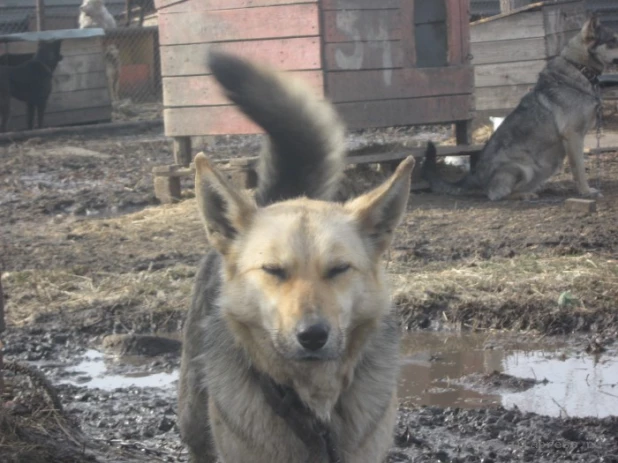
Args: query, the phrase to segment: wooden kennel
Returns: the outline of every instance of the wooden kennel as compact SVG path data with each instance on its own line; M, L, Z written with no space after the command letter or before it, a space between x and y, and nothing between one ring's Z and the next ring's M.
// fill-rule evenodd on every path
M107 81L103 51L104 30L100 29L71 29L39 32L30 32L0 36L0 57L6 53L15 54L32 54L36 52L38 40L62 39L61 52L63 58L53 75L53 86L45 114L45 127L62 126L111 121L112 107ZM9 131L26 129L26 104L13 99Z
M466 143L469 123L474 109L474 79L469 50L469 0L155 0L158 10L165 127L166 135L175 139L175 163L187 166L191 160L191 141L192 136L260 133L259 129L228 102L210 76L206 63L207 50L213 45L276 67L305 79L316 93L332 101L350 129L452 123L456 124L459 143Z

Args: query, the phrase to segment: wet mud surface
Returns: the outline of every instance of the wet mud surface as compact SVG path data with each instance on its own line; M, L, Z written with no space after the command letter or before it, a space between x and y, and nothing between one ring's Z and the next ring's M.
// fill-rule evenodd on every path
M399 424L389 462L615 462L618 454L618 370L616 338L618 334L618 155L612 153L601 156L603 197L594 215L567 211L563 200L576 194L570 174L562 173L550 182L538 201L491 203L480 197L446 198L423 192L412 194L408 213L386 261L406 337L403 347ZM24 376L7 374L8 389L0 415L0 427L38 437L38 442L59 447L44 458L22 449L9 455L0 445L0 462L142 461L187 462L175 421L179 337L197 264L208 249L188 180L184 187L186 200L177 205L158 206L152 192L151 167L171 163L170 143L158 132L118 138L35 140L0 148L0 251L9 330L2 337L6 360L24 363L44 373L57 392L65 412L48 416L49 399L36 399L28 391L40 389ZM356 193L378 183L385 174L370 168L352 172L346 181ZM232 140L233 156L256 148L257 142ZM427 332L434 329L467 333L463 336ZM218 149L231 143L219 139L210 146ZM392 133L372 139L397 139ZM397 135L406 143L407 133Z
M612 462L613 455L618 455L618 365L617 346L612 340L606 341L607 351L598 357L585 352L588 341L587 337L539 339L535 337L411 332L405 336L402 348L403 365L399 393L401 406L394 447L389 456L388 462L537 462ZM153 461L187 462L186 452L180 443L176 423L176 392L179 356L172 343L170 352L162 355L121 356L113 349L106 349L102 338L89 342L84 334L66 332L50 323L45 329L13 330L5 337L7 357L38 367L53 384L62 402L65 413L94 443L110 445L114 449L137 452Z

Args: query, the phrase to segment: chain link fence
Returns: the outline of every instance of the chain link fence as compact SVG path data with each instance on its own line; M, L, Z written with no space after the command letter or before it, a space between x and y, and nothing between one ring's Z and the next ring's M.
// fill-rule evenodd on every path
M150 120L162 118L162 97L157 16L153 0L104 0L105 13L92 0L0 0L0 66L14 66L33 57L37 47L36 34L26 34L28 40L20 41L24 36L12 37L13 35L46 31L46 38L54 38L54 30L63 37L61 52L64 58L54 73L54 84L47 113L51 111L47 126L116 121ZM105 35L94 39L91 35L75 33L75 37L67 39L66 30L97 28L104 29ZM11 117L13 130L20 130L21 103L15 102ZM67 113L69 109L74 109L72 116L68 114L57 116L54 111Z

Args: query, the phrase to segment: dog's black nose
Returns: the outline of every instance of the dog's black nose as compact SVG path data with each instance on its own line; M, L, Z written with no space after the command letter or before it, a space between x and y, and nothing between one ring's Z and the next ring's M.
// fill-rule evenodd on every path
M297 338L302 347L311 351L316 351L324 347L328 340L330 328L325 322L319 322L318 323L301 325L298 329L297 334Z

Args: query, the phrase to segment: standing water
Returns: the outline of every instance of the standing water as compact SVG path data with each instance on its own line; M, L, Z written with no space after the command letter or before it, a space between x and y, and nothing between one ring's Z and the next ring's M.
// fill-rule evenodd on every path
M400 400L410 405L430 405L444 407L474 408L503 406L507 408L515 406L522 410L550 416L582 416L603 417L618 414L618 357L616 353L597 356L578 351L565 340L529 340L524 338L494 337L472 334L445 334L418 332L405 336L402 348L403 363L399 392Z

